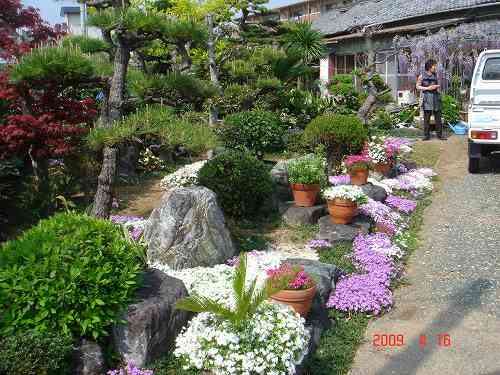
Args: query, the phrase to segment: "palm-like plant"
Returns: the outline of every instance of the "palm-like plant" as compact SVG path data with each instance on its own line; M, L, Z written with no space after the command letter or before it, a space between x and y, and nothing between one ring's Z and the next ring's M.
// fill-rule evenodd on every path
M206 297L194 295L179 300L176 304L176 308L179 309L197 313L204 312L209 312L215 315L221 319L229 321L234 326L238 328L242 326L247 320L251 319L258 309L261 304L272 294L278 291L272 288L271 284L267 282L263 288L256 290L257 279L253 279L248 288L245 286L247 267L247 259L246 255L241 255L239 263L236 268L232 286L235 298L235 308L230 308L223 304L212 299Z
M317 59L321 58L326 54L327 50L326 46L323 40L323 36L320 32L313 29L310 22L299 22L291 26L290 30L283 36L284 45L287 50L300 56L304 64L308 64Z

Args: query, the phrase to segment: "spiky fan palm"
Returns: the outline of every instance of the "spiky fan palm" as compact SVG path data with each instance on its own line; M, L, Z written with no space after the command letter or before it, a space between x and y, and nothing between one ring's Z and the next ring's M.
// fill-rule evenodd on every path
M291 27L291 30L286 33L283 37L285 48L289 51L298 54L306 65L313 61L322 57L326 54L327 50L321 32L314 30L310 22L298 22Z
M277 291L271 287L270 283L266 283L264 287L256 291L256 285L257 279L253 279L248 288L245 286L247 267L247 259L246 255L241 255L239 263L236 268L232 286L235 298L235 305L234 309L229 308L223 304L206 297L194 295L179 300L176 304L177 309L185 310L197 313L204 312L209 312L215 315L221 319L228 320L234 327L240 327L255 314L260 305L272 294Z

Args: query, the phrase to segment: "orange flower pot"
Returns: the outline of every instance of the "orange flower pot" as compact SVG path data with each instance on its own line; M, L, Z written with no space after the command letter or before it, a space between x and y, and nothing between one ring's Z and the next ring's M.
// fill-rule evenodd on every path
M366 168L360 168L362 169L358 169L352 170L350 174L351 184L361 186L367 184L367 182L369 174L369 170Z
M282 290L270 296L270 299L288 305L294 309L300 315L305 318L310 311L312 305L312 301L316 293L316 286L311 287L311 288L303 290Z
M291 184L292 191L294 197L295 205L301 207L310 207L315 205L320 188L320 184Z
M336 224L348 224L352 222L352 220L356 215L357 203L348 200L338 199L334 199L333 201L331 200L328 201L328 208L332 222Z
M389 172L392 166L393 165L389 162L390 163L376 164L374 166L374 170L384 175L387 175Z

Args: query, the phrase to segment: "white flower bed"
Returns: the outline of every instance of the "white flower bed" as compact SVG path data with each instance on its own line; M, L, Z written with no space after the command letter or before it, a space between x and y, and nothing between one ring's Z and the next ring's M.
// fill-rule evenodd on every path
M192 186L198 184L198 175L199 171L205 164L208 160L203 160L185 166L170 174L164 177L160 183L160 187L163 189L169 189L175 187L179 187Z
M244 328L238 331L226 321L222 321L209 313L200 313L193 318L188 326L177 338L174 354L184 360L186 369L193 368L210 370L215 374L244 374L248 375L259 374L268 374L295 374L295 365L301 361L308 347L309 333L305 328L303 319L290 308L279 304L265 302L251 321L247 322ZM166 266L156 263L151 266L183 281L189 293L211 298L233 308L235 302L232 289L232 283L235 267L222 264L211 267L201 267L179 270L173 270ZM253 251L247 255L247 285L256 278L259 289L267 278L266 269L278 267L286 256L277 252Z
M191 320L190 325L177 337L174 355L181 358L185 361L185 369L193 368L209 370L218 375L251 375L255 374L270 375L282 375L295 374L295 365L301 361L307 349L309 338L309 334L304 325L304 319L287 307L279 304L265 302L260 308L252 320L248 321L244 327L238 330L226 321L222 321L209 313L201 313Z

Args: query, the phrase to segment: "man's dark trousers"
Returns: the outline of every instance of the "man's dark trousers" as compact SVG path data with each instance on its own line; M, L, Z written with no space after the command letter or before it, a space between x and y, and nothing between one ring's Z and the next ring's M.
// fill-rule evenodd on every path
M439 138L443 138L442 117L441 111L424 110L424 132L425 138L430 138L430 119L433 114L434 114L435 123L436 125L436 129L435 129Z

